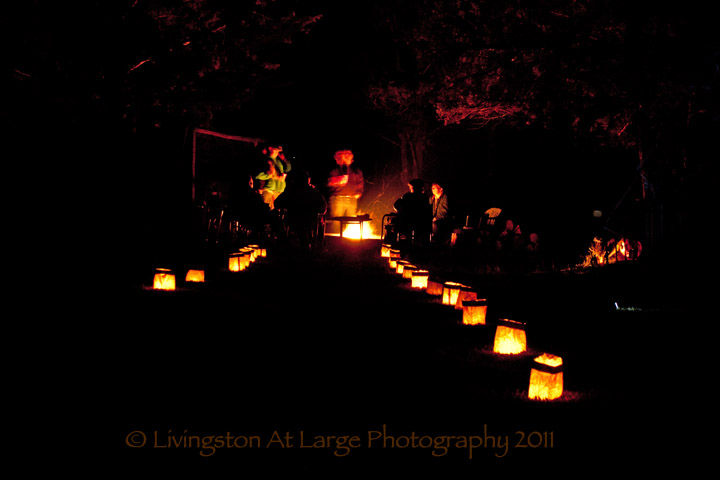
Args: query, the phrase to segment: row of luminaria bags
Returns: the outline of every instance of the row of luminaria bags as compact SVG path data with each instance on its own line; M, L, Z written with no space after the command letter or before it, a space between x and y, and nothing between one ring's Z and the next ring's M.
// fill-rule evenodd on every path
M425 291L429 295L441 297L442 304L462 311L462 322L466 325L486 325L487 299L477 298L477 294L471 287L455 282L439 282L430 278L429 272L401 259L400 251L384 243L381 249L381 256L388 259L389 269L411 281L411 288ZM563 390L563 366L562 357L544 353L535 358L530 374L528 398L532 400L553 400L561 397ZM494 341L493 352L502 355L514 355L524 353L527 348L526 334L523 323L507 319L498 319ZM228 255L228 272L239 272L245 270L260 257L266 257L266 250L256 245L250 245ZM159 268L155 271L152 288L156 290L173 291L176 287L175 274L171 269ZM184 282L202 284L205 280L204 269L188 269Z
M469 286L460 283L447 281L443 282L431 279L428 271L420 268L402 259L400 251L384 243L381 248L381 256L388 259L389 269L404 278L410 279L412 288L425 291L429 295L441 297L442 304L462 311L462 323L466 325L486 325L487 299L477 298L477 293ZM563 384L562 357L544 353L535 358L530 374L528 398L532 400L554 400L562 396ZM502 355L514 355L524 353L527 348L525 327L523 323L508 319L499 319L497 322L493 348L493 352Z
M267 256L266 250L257 245L249 245L229 254L228 259L228 271L233 272L239 272L249 268L251 264L257 260L257 258ZM175 291L176 287L176 278L175 273L172 269L162 268L156 268L153 280L153 290ZM197 269L188 269L185 276L185 283L205 283L205 273L204 269L199 268Z

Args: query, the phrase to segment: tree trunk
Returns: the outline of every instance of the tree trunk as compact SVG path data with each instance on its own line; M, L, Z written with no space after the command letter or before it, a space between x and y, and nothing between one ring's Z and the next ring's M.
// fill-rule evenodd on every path
M401 172L400 171L401 178L401 182L403 185L407 184L410 180L410 165L411 161L410 144L408 136L405 132L400 132L400 150Z
M424 162L425 151L427 147L426 138L426 133L419 129L410 127L403 130L399 133L400 141L401 179L405 185L411 180L417 178L421 178L424 172L423 166Z

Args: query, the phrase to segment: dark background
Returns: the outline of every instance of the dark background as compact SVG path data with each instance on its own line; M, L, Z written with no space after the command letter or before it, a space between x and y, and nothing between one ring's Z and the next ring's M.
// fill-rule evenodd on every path
M38 209L63 222L75 220L91 234L107 227L102 236L128 235L124 242L163 241L187 226L190 197L191 131L198 123L153 105L165 99L150 87L165 74L161 60L148 68L149 74L130 77L126 67L154 54L158 38L151 37L144 18L131 16L139 5L106 5L93 2L64 3L36 1L12 6L4 19L11 42L6 44L5 74L10 83L4 129L20 153L9 168L20 168L19 181L26 197L40 199ZM626 39L629 52L651 57L650 63L671 72L680 90L692 92L698 111L691 129L680 124L666 142L652 146L656 152L670 152L673 161L655 160L657 197L652 204L641 199L637 149L618 148L574 137L568 129L498 124L480 130L451 126L436 133L429 145L424 180L445 182L459 224L493 206L499 206L528 232L537 231L561 266L573 265L588 247L594 235L607 233L603 226L644 241L646 253L686 257L683 247L688 236L706 242L704 223L712 212L712 195L717 179L712 139L717 127L717 40L703 5L692 2L673 7L640 4L616 14L640 23L655 15L678 22L670 43L654 43L653 35L667 39L660 22L654 30L643 30L644 37ZM388 140L393 134L393 123L369 105L366 94L367 85L388 62L387 38L378 33L373 3L361 2L317 2L296 7L299 14L323 14L323 19L272 56L282 64L278 74L252 86L251 93L241 106L216 109L208 127L223 133L260 138L282 143L297 168L307 169L320 187L333 164L332 153L339 148L352 148L367 180L367 192L361 204L377 222L406 187L397 180L399 148ZM194 93L198 106L213 99L216 86L209 84ZM593 219L592 210L603 210L603 219Z
M130 428L213 430L254 418L252 428L364 432L383 415L404 421L399 428L438 432L476 432L487 419L506 428L557 429L564 443L557 460L579 459L611 469L628 459L640 470L693 458L705 423L702 410L714 377L702 375L710 364L704 324L713 319L697 307L713 297L703 275L712 274L717 158L717 36L705 3L682 2L663 11L685 21L671 50L660 44L650 51L680 77L682 87L696 87L704 110L693 130L679 127L665 151L677 153L681 139L689 167L670 175L662 197L662 217L640 200L636 153L575 138L567 129L498 125L482 130L447 128L433 139L426 181L443 180L461 218L498 205L521 224L524 232L538 231L559 267L574 265L603 227L647 238L648 221L662 219L662 234L643 252L657 262L645 270L604 272L583 278L534 279L523 285L497 284L485 277L480 284L504 295L507 308L535 314L535 306L546 307L532 326L545 345L569 353L570 387L582 400L546 409L507 396L506 374L513 365L485 365L477 349L491 338L489 331L468 335L448 312L422 302L388 273L370 250L368 264L342 250L309 275L305 261L287 264L276 258L249 277L224 279L210 288L165 297L140 288L157 262L183 254L192 225L190 132L202 122L153 106L163 96L149 88L167 72L159 62L136 77L127 76L129 67L153 55L155 40L143 20L127 21L131 2L30 2L12 3L3 15L3 75L8 84L2 109L9 236L29 252L10 261L32 260L33 268L22 265L28 279L49 265L54 284L21 283L43 303L23 340L50 333L53 355L47 363L51 380L32 404L68 423L79 408L92 424L79 449L109 434L123 456L106 464L110 468L181 471L188 461L200 471L208 465L182 451L159 457L127 451L121 441ZM338 148L351 148L366 175L369 201L385 179L386 166L396 167L399 150L389 141L394 125L369 107L364 92L371 71L386 60L383 39L374 35L366 2L318 2L306 9L325 14L325 20L283 54L282 75L256 85L241 109L216 111L208 127L223 133L280 141L298 168L306 168L320 186ZM309 329L291 315L326 305L311 280L341 279L350 275L351 292L336 281L321 291L339 295L329 305L361 304L350 322L338 323L333 311L318 313ZM281 304L282 321L271 324L264 315L238 322L238 293L249 285L252 298ZM287 469L315 471L329 456L293 457ZM638 311L612 309L617 299L646 301ZM237 393L244 380L264 393L241 401ZM353 374L337 382L335 359L342 359ZM214 93L211 85L187 100L203 105ZM557 466L554 456L528 455L526 469L540 456L544 467ZM220 466L239 473L238 458L223 456ZM376 220L391 208L385 198L371 213ZM415 455L391 456L401 471ZM282 470L276 456L252 460ZM277 292L263 287L279 278L289 281ZM283 402L288 387L305 401ZM512 371L513 380L524 389L525 371ZM651 11L649 5L633 3L638 18ZM401 195L404 185L395 181L387 198ZM351 460L370 470L376 466L359 455ZM482 460L501 470L509 465L486 456ZM448 465L419 455L442 472ZM676 272L663 262L691 266ZM594 220L592 210L601 209L607 216ZM465 464L476 476L482 464ZM378 384L390 398L373 395ZM652 35L638 44L656 46ZM334 398L339 384L347 398ZM667 303L680 309L657 309Z

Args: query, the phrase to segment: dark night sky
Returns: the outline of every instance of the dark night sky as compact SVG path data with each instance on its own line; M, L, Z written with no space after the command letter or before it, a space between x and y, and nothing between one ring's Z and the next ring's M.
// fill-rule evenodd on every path
M335 149L348 147L363 150L363 144L369 141L377 143L377 135L373 140L374 133L383 128L381 115L370 110L364 92L371 70L381 54L368 26L368 2L355 2L359 8L352 10L347 2L326 2L323 12L323 20L306 36L300 36L294 42L291 53L283 64L281 84L268 86L251 108L258 110L267 109L274 112L270 120L257 136L270 135L298 148L296 155L306 151L308 156L322 155L332 163L331 155ZM255 122L250 120L247 129L257 129Z
M398 150L379 135L392 137L392 131L379 113L369 110L363 89L376 64L384 58L381 44L370 33L370 2L327 2L324 20L309 36L297 39L291 62L283 67L291 81L289 86L267 91L271 95L262 99L262 104L279 103L278 114L271 122L284 140L307 165L322 172L323 162L331 164L330 155L335 148L349 146L358 152L358 161L372 172L377 162L381 164L398 157ZM462 132L452 128L435 138L434 153L439 160L465 158L462 176L436 169L429 174L458 182L456 194L470 190L477 190L479 207L508 191L527 195L520 201L532 210L539 197L543 198L542 208L552 207L567 211L577 207L611 209L633 181L637 164L636 153L631 151L626 157L602 149L573 151L567 140L556 132L542 135L516 136L517 132L500 127L496 132L496 145L490 145L487 131ZM675 12L675 17L686 17L688 26L678 34L686 37L678 43L684 51L660 52L670 60L684 59L688 77L699 73L708 51L707 39L702 9ZM603 166L595 167L591 162L601 161ZM638 16L643 17L642 8L637 6ZM657 10L670 7L654 5ZM494 186L498 193L488 193ZM501 158L512 161L503 164ZM592 196L598 199L593 206ZM580 201L568 202L573 197Z

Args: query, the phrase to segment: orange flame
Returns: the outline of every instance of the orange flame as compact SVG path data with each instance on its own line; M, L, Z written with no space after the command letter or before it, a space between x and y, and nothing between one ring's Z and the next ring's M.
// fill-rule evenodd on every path
M381 237L373 231L371 223L366 221L362 223L362 231L359 224L347 224L344 228L342 234L343 238L360 240L358 239L380 239Z
M612 247L609 253L606 250L601 239L595 237L591 246L588 250L588 253L583 260L578 266L583 267L589 267L595 264L599 266L630 260L638 257L642 250L642 245L638 242L633 242L623 238L615 242L611 240Z

